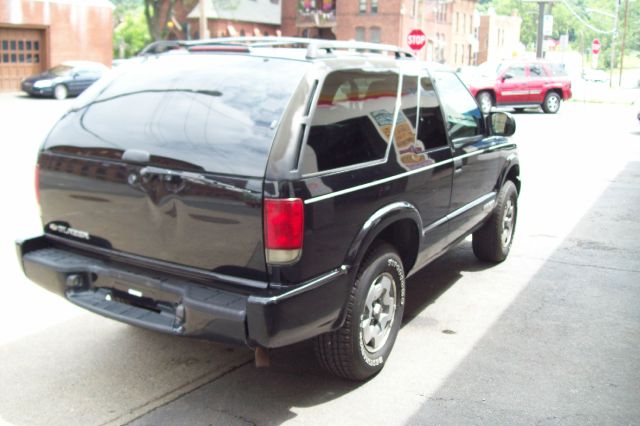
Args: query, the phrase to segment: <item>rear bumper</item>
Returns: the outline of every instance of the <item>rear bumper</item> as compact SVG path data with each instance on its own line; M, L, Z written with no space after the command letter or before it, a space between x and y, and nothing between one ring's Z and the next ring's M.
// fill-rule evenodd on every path
M248 293L245 289L233 290L217 288L215 283L206 285L174 277L154 271L136 268L83 254L53 243L43 236L16 242L16 247L25 275L35 283L81 307L109 318L162 332L250 346L277 347L295 343L337 328L342 324L344 307L349 293L349 275L346 268L338 269L316 279L279 292Z

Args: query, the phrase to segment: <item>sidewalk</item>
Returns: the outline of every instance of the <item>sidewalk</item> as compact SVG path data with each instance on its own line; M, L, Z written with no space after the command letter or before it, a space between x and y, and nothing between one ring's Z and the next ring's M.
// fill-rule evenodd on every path
M573 96L571 101L578 102L601 103L607 103L629 105L640 104L640 88L623 88L617 87L609 88L608 83L590 83L582 81L572 83Z

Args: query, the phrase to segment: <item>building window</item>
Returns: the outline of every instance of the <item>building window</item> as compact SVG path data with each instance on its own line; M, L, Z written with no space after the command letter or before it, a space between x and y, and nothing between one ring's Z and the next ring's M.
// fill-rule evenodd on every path
M456 33L459 32L459 12L456 12Z
M358 41L365 41L365 28L363 27L356 27L355 30L355 40Z
M373 14L377 14L378 12L378 0L371 0L371 13Z
M381 28L379 27L371 27L370 30L370 41L373 43L380 43L381 41Z
M367 0L359 0L359 13L361 14L365 14L367 10Z

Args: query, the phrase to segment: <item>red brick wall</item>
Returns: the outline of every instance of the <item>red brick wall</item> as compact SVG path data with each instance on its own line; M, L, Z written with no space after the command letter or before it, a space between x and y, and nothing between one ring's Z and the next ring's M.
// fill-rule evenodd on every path
M0 1L0 25L21 27L40 28L45 29L45 57L43 62L46 68L67 60L93 60L111 67L112 57L112 43L113 25L112 8L80 4L57 3L53 0L46 2L38 2L26 0L19 2Z
M365 30L365 41L371 41L371 29L375 27L380 28L380 43L399 45L401 36L402 36L401 25L401 17L400 12L402 3L406 0L378 0L378 11L375 15L371 11L371 1L367 1L367 10L364 14L360 14L359 9L359 1L346 1L338 1L336 6L337 12L336 16L338 24L334 30L338 40L350 40L356 38L356 27L363 27Z
M280 30L280 26L256 23L244 22L238 21L218 20L208 19L208 28L211 38L235 36L239 36L243 35L241 32L244 31L244 35L248 36L260 35L264 36L266 35L273 36L277 35L276 32ZM199 21L196 19L190 19L190 30L192 39L195 39L199 29ZM232 26L235 30L237 34L231 34L229 31L229 26ZM259 31L260 33L256 35L255 31Z

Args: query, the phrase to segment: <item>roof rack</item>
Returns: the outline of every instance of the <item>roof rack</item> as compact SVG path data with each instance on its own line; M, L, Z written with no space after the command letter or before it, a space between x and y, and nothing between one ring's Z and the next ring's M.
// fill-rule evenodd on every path
M196 46L215 45L224 45L245 46L250 48L271 47L295 47L307 49L306 56L307 59L315 59L331 55L337 50L366 51L374 53L393 53L397 59L415 57L412 53L397 46L385 44L353 41L335 41L331 40L289 37L278 37L268 36L266 37L229 37L185 42L180 43L187 48L191 48ZM319 52L324 51L324 56Z

